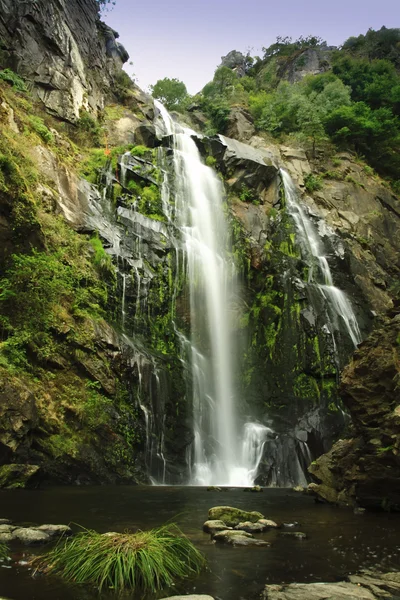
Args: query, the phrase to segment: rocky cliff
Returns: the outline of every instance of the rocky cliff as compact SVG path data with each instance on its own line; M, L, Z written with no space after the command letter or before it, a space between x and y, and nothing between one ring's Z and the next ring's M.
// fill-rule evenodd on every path
M21 75L28 82L33 93L53 115L75 123L83 109L97 116L104 107L106 97L111 95L111 87L116 87L123 74L120 67L129 58L123 46L116 41L118 34L99 20L98 5L95 0L59 0L52 2L1 0L0 9L0 18L1 62Z

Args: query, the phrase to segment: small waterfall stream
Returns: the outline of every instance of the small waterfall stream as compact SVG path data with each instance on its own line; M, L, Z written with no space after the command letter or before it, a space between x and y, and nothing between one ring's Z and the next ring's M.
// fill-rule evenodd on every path
M162 121L158 123L158 132L173 138L173 181L171 185L165 177L162 186L162 198L164 210L168 221L174 221L180 232L189 291L190 313L190 339L179 333L186 359L190 364L192 376L193 427L194 440L191 467L191 485L252 485L262 454L262 448L270 430L264 426L251 423L240 423L233 381L235 358L230 322L230 305L235 283L234 265L228 253L230 243L224 212L224 189L214 171L203 163L193 137L196 133L173 122L169 114L162 105L156 102ZM170 192L174 185L174 210L171 209Z
M280 171L284 187L287 210L294 221L302 254L310 268L308 279L308 284L314 287L323 298L327 306L330 320L329 328L335 348L336 344L334 332L339 330L342 323L355 348L360 343L362 339L357 320L350 302L344 292L334 285L331 271L321 243L321 239L314 225L299 202L296 188L290 176L285 170L281 169Z

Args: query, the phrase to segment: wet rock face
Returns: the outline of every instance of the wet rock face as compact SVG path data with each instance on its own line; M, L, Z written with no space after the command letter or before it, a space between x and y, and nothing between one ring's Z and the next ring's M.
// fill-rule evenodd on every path
M352 417L354 425L354 434L352 439L338 441L329 453L321 457L311 465L310 470L317 482L310 485L310 490L325 501L348 504L358 504L366 508L400 510L400 460L399 456L400 444L400 367L399 356L400 316L398 315L373 332L355 353L353 360L344 370L341 389L343 400Z
M124 48L116 41L117 33L98 20L98 7L95 0L61 0L49 3L44 0L37 0L33 2L16 2L12 0L0 0L0 36L7 65L31 82L36 96L41 99L48 110L60 118L73 122L79 118L79 112L82 108L96 114L103 108L105 95L109 92L111 81L128 57Z

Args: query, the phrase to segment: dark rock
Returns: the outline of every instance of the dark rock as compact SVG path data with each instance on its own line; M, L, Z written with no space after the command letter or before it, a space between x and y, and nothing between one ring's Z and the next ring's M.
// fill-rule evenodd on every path
M135 144L142 145L152 148L159 146L160 142L157 137L156 132L154 125L147 123L143 123L137 127L134 132L134 138Z
M36 465L22 464L7 464L0 467L0 488L10 489L31 488L37 487L40 481L40 467Z
M342 504L358 505L364 508L375 509L400 510L400 461L399 457L400 439L400 389L398 385L400 370L398 338L400 334L400 321L395 318L383 325L371 334L355 353L353 360L343 371L341 390L343 400L352 417L354 426L354 438L346 440L339 440L328 453L322 456L310 466L310 471L318 483L309 484L310 491L326 501Z

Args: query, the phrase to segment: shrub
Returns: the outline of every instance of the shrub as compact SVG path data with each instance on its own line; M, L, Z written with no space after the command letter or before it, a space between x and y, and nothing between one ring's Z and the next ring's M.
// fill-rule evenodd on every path
M79 583L90 583L96 585L100 590L104 587L113 589L118 592L124 589L138 589L144 592L155 592L165 587L173 585L176 578L187 578L199 573L205 562L203 556L175 525L167 525L147 532L128 533L111 533L101 534L91 530L85 530L71 539L63 540L46 555L33 559L32 563L41 571L59 574L67 580Z
M310 173L305 177L304 182L306 191L311 193L315 191L320 190L322 187L322 181L320 177L316 175Z
M206 161L206 165L210 167L214 168L216 164L216 158L212 156L207 156Z

